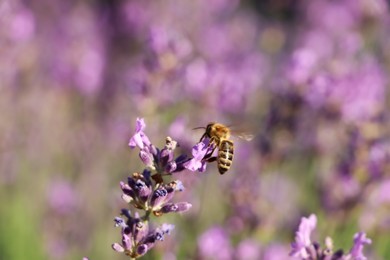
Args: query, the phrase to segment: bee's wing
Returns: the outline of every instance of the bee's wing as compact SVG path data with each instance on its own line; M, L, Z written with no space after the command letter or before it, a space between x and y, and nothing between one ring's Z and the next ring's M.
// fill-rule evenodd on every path
M233 135L240 139L247 141L251 141L254 137L254 135L249 133L241 133Z
M235 129L231 129L231 135L236 138L246 141L250 141L254 138L254 134L248 131Z

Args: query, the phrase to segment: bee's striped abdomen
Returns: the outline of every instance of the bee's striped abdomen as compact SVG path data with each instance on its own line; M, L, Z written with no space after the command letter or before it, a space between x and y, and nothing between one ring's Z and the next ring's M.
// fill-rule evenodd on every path
M222 174L229 170L232 164L233 157L234 151L234 146L232 141L230 140L222 140L219 146L218 157L218 161L217 159L219 173Z

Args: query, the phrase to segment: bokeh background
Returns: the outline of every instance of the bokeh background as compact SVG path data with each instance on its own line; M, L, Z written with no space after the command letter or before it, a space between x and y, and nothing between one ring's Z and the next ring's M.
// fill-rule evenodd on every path
M118 183L131 173L144 169L136 151L131 151L127 144L134 130L136 117L145 117L147 135L156 146L162 147L167 134L180 142L182 153L190 154L191 148L203 133L191 129L215 121L243 128L255 134L255 139L249 143L237 141L234 165L226 175L220 177L214 164L204 173L183 172L174 177L182 180L188 188L176 199L191 202L194 208L181 215L168 215L155 219L156 223L170 222L176 225L175 231L147 255L146 259L286 259L301 217L315 212L319 220L313 239L323 243L326 236L332 236L336 248L350 249L354 232L365 231L374 243L364 249L369 259L390 259L390 186L389 91L390 33L389 6L385 0L298 0L202 0L194 1L172 0L98 0L38 1L0 0L0 259L80 259L84 256L94 259L126 259L111 249L111 243L120 242L120 231L113 227L113 219L124 205Z

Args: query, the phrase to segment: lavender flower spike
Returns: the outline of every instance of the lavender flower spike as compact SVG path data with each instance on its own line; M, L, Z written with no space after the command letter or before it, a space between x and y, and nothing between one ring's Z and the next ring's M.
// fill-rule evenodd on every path
M309 255L308 249L309 250L310 250L311 242L310 237L311 233L315 228L317 223L317 219L315 215L311 214L308 218L302 217L300 222L299 229L296 233L295 242L291 244L292 248L292 249L290 253L290 256L296 257L300 257L303 259L308 259Z
M143 131L145 129L146 125L143 118L137 118L136 125L136 129L135 134L131 137L129 141L129 145L131 148L135 148L137 146L141 149L145 148L144 147L144 146L148 146L151 144L149 139Z
M371 239L367 238L365 233L361 232L354 234L354 244L348 256L351 258L349 259L360 260L367 260L367 259L363 254L363 248L365 244L370 244L372 243Z
M117 252L122 253L128 256L132 259L140 258L155 246L156 242L163 240L165 235L170 233L174 226L170 224L165 224L153 230L150 229L152 216L161 216L168 213L180 213L189 210L193 205L187 202L171 202L174 196L177 191L183 191L184 187L181 181L177 180L166 182L163 177L185 169L183 164L188 161L187 156L183 154L174 159L174 151L179 144L171 138L167 136L164 148L161 150L154 146L144 132L145 124L143 118L137 118L135 133L129 141L129 146L132 148L139 147L139 156L141 160L147 167L141 172L136 172L129 176L127 182L120 182L120 187L123 193L121 198L131 206L138 210L132 215L129 209L122 209L121 216L114 219L115 226L121 228L121 242L112 244L112 249ZM213 149L209 145L209 139L198 144L193 151L195 157L194 162L201 165L194 166L194 170L201 168L205 169L204 157L209 155Z

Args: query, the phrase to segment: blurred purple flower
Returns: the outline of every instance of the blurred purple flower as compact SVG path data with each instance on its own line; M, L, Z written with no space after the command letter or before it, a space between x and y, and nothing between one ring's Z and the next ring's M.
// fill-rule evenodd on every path
M363 255L363 249L364 245L373 243L372 242L371 239L367 238L365 233L361 232L357 233L356 233L354 237L354 244L351 250L349 255L355 260L364 260L368 259Z
M201 235L198 240L198 244L199 252L201 257L209 259L222 260L228 260L233 259L233 249L230 243L230 239L228 235L224 229L220 227L213 227Z
M270 245L269 245L264 249L264 253L261 259L266 260L288 260L292 258L288 255L289 250L288 247L281 244L278 244L274 243Z
M313 71L315 71L318 60L317 53L312 50L308 48L301 48L293 52L291 61L287 69L287 77L294 85L298 85L305 84L309 79L312 75Z
M382 111L384 104L384 100L385 86L387 79L380 66L376 61L364 61L364 63L356 68L352 67L347 69L347 71L338 73L340 74L324 72L307 75L310 79L305 93L305 97L309 104L315 108L321 108L327 106L336 106L340 111L344 120L350 122L372 119ZM309 80L306 76L304 80Z
M368 167L371 174L374 178L378 178L385 175L386 170L388 165L390 165L390 142L386 140L386 141L382 140L384 141L374 143L371 147L369 153L369 158Z
M211 12L210 16L213 16L220 13L225 13L233 10L236 8L240 1L238 0L202 0L198 1L200 6L202 10L202 12Z
M261 257L261 252L260 248L259 243L253 240L247 239L242 241L241 241L235 250L235 259L257 260L262 258Z
M140 34L139 37L146 31L151 21L154 14L153 4L145 2L135 1L127 1L122 3L123 5L120 10L124 19L124 23L126 24L126 29L130 31L130 33Z
M340 34L352 29L354 25L358 22L357 17L354 12L353 5L348 5L348 1L344 1L343 3L336 3L320 0L322 1L316 1L310 2L308 12L308 18L311 24L316 27L326 31L330 34Z
M35 22L35 18L33 14L29 9L25 8L20 8L13 16L9 26L8 25L9 32L11 36L12 39L17 42L21 42L29 40L34 34L36 25Z
M50 207L56 212L60 214L68 214L73 213L75 209L78 201L76 192L73 186L69 182L62 180L54 180L48 188L48 202Z
M185 70L185 74L186 86L190 94L200 95L204 89L204 87L208 85L209 75L210 74L208 70L207 64L205 60L200 58L197 58L187 65L186 69Z
M190 42L182 35L171 27L166 27L159 25L152 26L150 30L150 40L149 42L151 50L152 50L158 54L163 54L168 52L175 56L179 60L180 60L188 56L192 51L192 47Z

